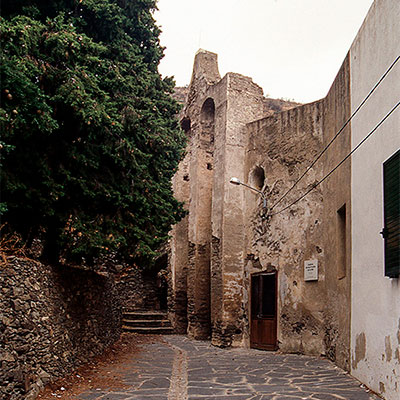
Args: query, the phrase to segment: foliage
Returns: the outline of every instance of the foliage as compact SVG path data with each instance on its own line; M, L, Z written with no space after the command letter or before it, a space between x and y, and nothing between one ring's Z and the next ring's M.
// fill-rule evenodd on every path
M175 116L180 107L170 96L174 83L171 78L161 79L157 68L163 53L158 38L160 32L151 14L156 5L154 0L59 0L54 2L38 1L3 1L1 23L1 95L0 124L2 135L2 206L3 220L29 242L41 234L44 241L44 258L56 263L61 255L69 261L93 263L98 256L110 252L125 260L148 260L167 237L170 227L184 215L183 206L173 198L170 182L182 155L185 139L177 124Z

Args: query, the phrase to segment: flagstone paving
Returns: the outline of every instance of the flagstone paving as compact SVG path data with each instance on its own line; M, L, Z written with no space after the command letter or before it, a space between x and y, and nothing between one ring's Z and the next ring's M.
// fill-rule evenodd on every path
M80 395L79 400L204 400L208 399L225 400L285 400L304 399L327 400L374 400L378 398L357 381L329 361L324 359L298 355L286 355L249 349L221 349L211 346L209 342L191 340L183 336L164 336L162 341L142 345L142 351L133 359L128 362L120 373L123 377L124 389L110 391L100 390L91 390Z

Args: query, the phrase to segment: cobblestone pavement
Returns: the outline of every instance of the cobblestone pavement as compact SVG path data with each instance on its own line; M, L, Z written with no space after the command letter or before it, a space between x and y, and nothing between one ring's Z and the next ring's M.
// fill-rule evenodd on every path
M204 400L208 399L227 400L291 400L296 399L343 400L375 400L379 398L369 392L357 381L327 360L299 355L286 355L249 349L221 349L210 346L210 342L194 341L182 336L164 336L161 342L142 345L144 350L126 365L122 372L125 388L114 391L93 390L80 395L79 400Z

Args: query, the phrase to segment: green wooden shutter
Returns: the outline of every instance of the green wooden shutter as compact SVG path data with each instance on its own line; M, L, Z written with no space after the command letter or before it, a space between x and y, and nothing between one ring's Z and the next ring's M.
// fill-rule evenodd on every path
M398 277L400 273L400 150L399 150L383 164L384 184L384 224L383 235L385 242L385 276L392 277L390 278Z

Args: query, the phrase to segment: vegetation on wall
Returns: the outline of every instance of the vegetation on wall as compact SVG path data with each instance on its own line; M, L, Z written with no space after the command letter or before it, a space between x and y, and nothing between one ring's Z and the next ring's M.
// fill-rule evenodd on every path
M1 139L2 219L10 229L19 233L27 243L40 236L44 243L43 259L57 263L61 258L71 262L93 264L100 255L112 253L122 260L138 261L151 258L161 243L165 241L170 227L184 215L183 207L173 197L170 183L183 151L185 139L175 118L180 106L170 96L175 82L170 78L161 79L157 66L164 53L158 38L160 32L152 16L157 3L153 0L88 0L18 1L2 1L1 34L1 100L0 117Z

